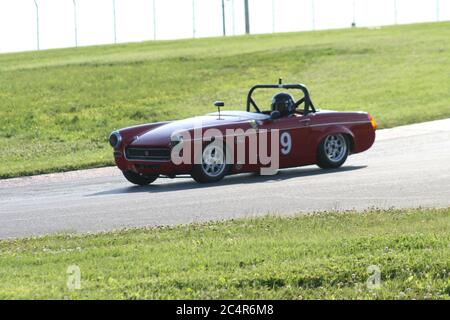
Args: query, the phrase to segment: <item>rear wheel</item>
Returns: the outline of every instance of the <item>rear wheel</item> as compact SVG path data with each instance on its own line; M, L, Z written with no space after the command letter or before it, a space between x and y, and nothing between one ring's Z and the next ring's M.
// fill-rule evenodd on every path
M124 171L123 174L126 179L130 182L137 185L143 186L148 185L155 181L158 177L158 174L147 174L145 175L141 174L131 171Z
M200 161L199 160L200 164L195 164L191 173L192 178L196 181L200 183L207 183L220 181L229 171L230 165L226 164L226 158L224 150L222 143L217 143L213 142L204 147Z
M325 137L321 142L318 147L317 156L317 163L319 167L326 169L337 168L341 166L346 160L348 156L349 152L349 141L344 135L340 134L333 134Z

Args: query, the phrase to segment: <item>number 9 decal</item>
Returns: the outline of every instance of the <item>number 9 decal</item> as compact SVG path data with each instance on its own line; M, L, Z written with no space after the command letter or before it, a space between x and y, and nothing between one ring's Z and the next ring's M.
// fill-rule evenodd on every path
M281 151L281 152L283 155L287 155L290 153L292 146L292 139L290 134L288 133L290 132L283 132L280 137Z

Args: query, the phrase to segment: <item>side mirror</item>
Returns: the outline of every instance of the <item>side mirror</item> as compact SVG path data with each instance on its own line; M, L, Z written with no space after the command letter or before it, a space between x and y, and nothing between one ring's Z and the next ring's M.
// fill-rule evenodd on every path
M281 113L277 110L273 110L275 111L272 111L270 115L270 119L273 120L281 118Z

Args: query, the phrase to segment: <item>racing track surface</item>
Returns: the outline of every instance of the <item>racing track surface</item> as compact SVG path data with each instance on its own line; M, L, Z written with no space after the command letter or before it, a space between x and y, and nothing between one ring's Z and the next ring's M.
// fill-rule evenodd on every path
M400 207L439 207L450 206L450 119L431 122L378 131L375 145L368 152L350 156L343 168L326 172L314 166L282 170L275 176L258 176L247 174L228 177L220 183L209 185L199 185L189 178L170 179L159 179L156 184L146 187L134 187L127 182L116 168L103 168L4 180L0 180L0 238L18 237L65 232L93 232L128 227L181 224L204 221L263 215L268 213L287 214L313 211Z

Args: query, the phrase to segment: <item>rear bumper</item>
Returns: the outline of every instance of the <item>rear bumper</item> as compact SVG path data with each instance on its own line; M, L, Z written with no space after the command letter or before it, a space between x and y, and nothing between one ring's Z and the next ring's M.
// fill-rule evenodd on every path
M353 153L359 153L367 150L372 147L375 141L376 136L376 132L370 125L366 125L354 130L355 135L354 136L355 141L353 142L355 143Z

